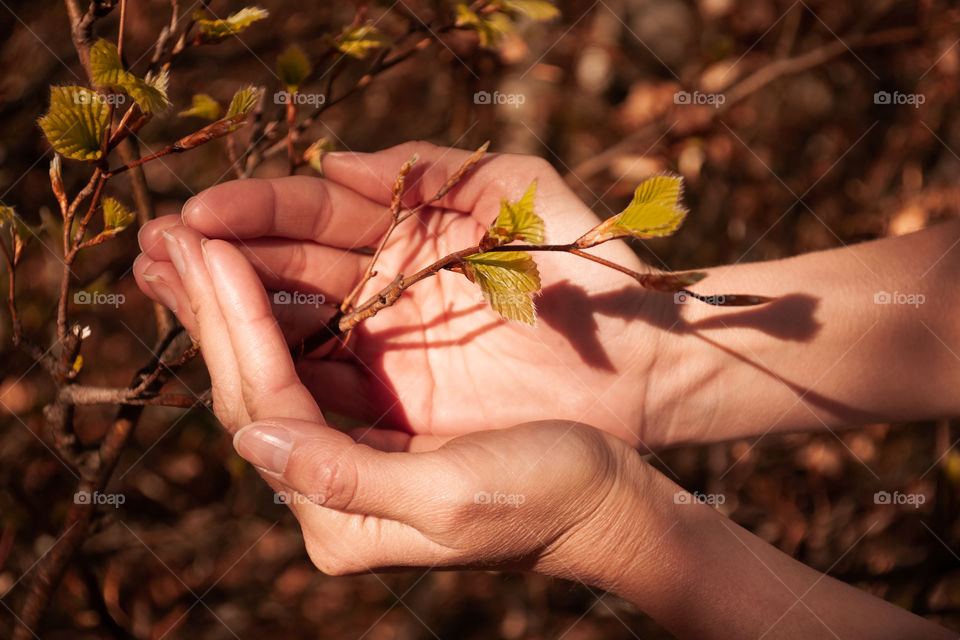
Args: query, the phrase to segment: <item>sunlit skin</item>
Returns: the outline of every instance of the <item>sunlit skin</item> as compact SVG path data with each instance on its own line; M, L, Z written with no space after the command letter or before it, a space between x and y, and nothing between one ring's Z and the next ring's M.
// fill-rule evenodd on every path
M274 488L292 492L309 554L318 568L332 575L402 567L504 567L526 569L602 587L632 601L679 637L954 637L911 613L805 567L703 504L690 504L682 490L642 461L633 446L716 440L790 430L817 430L872 418L915 418L958 413L956 395L945 392L960 376L950 345L960 352L960 328L945 310L955 308L958 224L952 223L904 237L782 261L709 270L720 289L776 296L778 301L748 311L675 304L671 295L646 294L611 271L558 255L540 262L547 291L538 328L502 324L459 273L428 280L368 324L349 348L394 387L402 409L371 428L344 433L326 425L320 406L366 419L364 405L387 409L358 365L318 360L295 366L288 347L330 315L272 303L268 289L321 292L335 300L346 294L367 260L342 248L373 244L386 226L384 207L396 168L416 150L428 170L410 203L430 195L467 154L420 144L364 156L335 156L325 165L328 181L306 178L231 183L208 190L185 206L185 225L177 218L154 221L140 234L144 252L134 270L144 292L170 307L201 345L213 386L215 411L242 454ZM596 221L541 160L499 155L488 161L443 204L451 209L427 212L424 222L440 239L415 226L413 239L400 233L387 250L376 289L394 275L475 241L505 198L515 197L537 176L548 241L573 238ZM873 304L874 288L922 294L932 302L924 308ZM609 258L643 269L624 244L601 247ZM601 348L576 342L576 331L591 332ZM478 500L477 495L513 496L512 502ZM551 287L560 287L557 302L549 302ZM564 325L564 313L584 316Z

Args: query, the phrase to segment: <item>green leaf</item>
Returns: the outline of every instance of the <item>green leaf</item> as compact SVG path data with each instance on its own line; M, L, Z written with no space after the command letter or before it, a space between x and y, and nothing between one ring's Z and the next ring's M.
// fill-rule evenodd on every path
M218 119L223 111L222 107L217 100L207 94L193 94L190 108L182 111L178 115L182 117L187 117L191 116L213 121Z
M294 44L289 46L281 56L277 59L277 68L278 74L282 82L287 86L289 93L294 93L311 72L311 66L304 51L298 45Z
M391 43L384 37L376 27L368 25L347 26L341 34L332 40L332 44L336 49L345 54L358 59L366 58L370 51L386 47Z
M507 13L511 15L522 15L530 18L534 20L548 20L560 15L558 8L551 3L545 0L498 0L495 4Z
M267 18L269 14L267 10L257 7L247 7L223 19L209 19L203 10L198 10L193 16L203 37L209 40L215 40L238 34L242 32L255 22Z
M541 244L544 240L544 221L534 213L534 202L537 184L535 179L520 200L514 203L502 199L498 218L488 231L488 236L498 240L502 243L506 243L519 239L531 244Z
M527 252L488 252L470 255L464 258L464 272L470 280L478 284L484 296L494 310L504 318L535 325L536 315L532 294L540 290L541 285L537 264Z
M322 158L324 154L333 150L334 146L333 141L325 137L321 137L309 146L304 153L304 157L310 165L319 175L323 176L322 162Z
M580 248L592 246L616 238L628 236L640 238L662 237L671 235L680 227L688 212L682 204L682 177L674 175L658 175L646 180L637 187L632 201L621 213L605 221L577 240L576 245Z
M236 92L231 101L224 119L230 119L239 124L257 105L263 95L264 89L259 87L249 86Z
M114 198L104 197L101 202L103 208L104 228L104 235L111 236L118 234L122 231L134 221L134 214L122 204Z
M169 77L167 72L141 79L124 69L122 61L115 45L105 39L101 39L90 49L90 58L91 74L94 84L108 87L114 90L124 92L132 98L144 113L156 113L162 111L170 104L167 98L167 86Z
M463 3L458 3L456 7L457 17L455 26L470 28L478 33L482 47L492 47L498 44L508 35L513 32L513 25L506 14L497 11L480 16Z
M96 160L101 157L103 140L108 124L110 109L99 94L86 88L77 86L51 86L50 91L50 109L39 121L40 127L55 150L65 157L78 160Z

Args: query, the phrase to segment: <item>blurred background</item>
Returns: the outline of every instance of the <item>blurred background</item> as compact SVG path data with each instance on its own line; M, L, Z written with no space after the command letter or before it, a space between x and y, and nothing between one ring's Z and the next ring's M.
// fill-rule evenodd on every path
M664 169L684 175L691 215L676 237L636 244L639 255L652 265L675 270L782 257L920 229L960 212L960 9L944 1L601 0L561 2L559 19L522 22L495 50L479 48L475 34L451 31L420 54L378 76L367 88L326 111L304 136L303 145L324 136L338 149L372 151L415 138L472 149L490 138L493 150L535 154L550 161L584 201L603 217L622 210L641 178ZM108 489L125 497L124 505L99 509L94 531L69 569L43 622L46 638L260 638L658 638L670 636L630 604L580 585L505 572L439 572L328 578L309 564L295 520L250 467L239 459L209 411L149 408ZM719 510L803 563L960 631L960 457L957 424L944 420L936 423L878 424L848 432L779 437L663 452L655 464L674 473L686 489L725 496ZM23 600L33 564L59 537L76 481L52 454L41 412L54 390L48 378L10 343L9 317L3 313L0 337L0 602L16 612ZM35 122L47 109L49 84L82 84L63 4L39 0L0 6L0 199L36 226L58 215L47 176L51 151ZM295 3L267 0L270 17L222 44L188 50L174 66L170 90L174 107L140 132L144 154L198 128L199 120L176 117L199 91L225 101L247 82L282 90L273 70L278 54L295 42L315 61L327 47L322 36L352 21L357 3ZM127 271L138 248L133 228L80 260L75 285L122 293L126 302L108 313L75 309L73 319L94 328L86 353L85 384L125 386L157 338L151 310ZM176 213L191 194L232 177L222 140L145 167L157 215ZM60 272L55 241L33 242L19 272L20 304L25 331L46 346ZM134 71L143 74L157 33L171 19L169 2L129 3L124 54ZM410 14L427 21L450 12L440 3L370 4L368 15L388 37L399 37ZM79 410L76 429L84 443L97 444L114 410L105 407ZM207 383L201 362L193 362L169 388L201 392ZM64 162L68 194L77 192L90 174L78 162ZM877 490L923 495L923 504L875 504ZM266 160L256 176L284 175L287 161L282 153ZM116 40L116 12L96 24L95 34ZM348 87L366 68L362 62L341 71L337 81ZM244 5L218 0L209 9L222 17ZM13 617L0 608L0 636L8 636ZM122 177L114 194L133 204ZM303 87L323 91L326 80Z

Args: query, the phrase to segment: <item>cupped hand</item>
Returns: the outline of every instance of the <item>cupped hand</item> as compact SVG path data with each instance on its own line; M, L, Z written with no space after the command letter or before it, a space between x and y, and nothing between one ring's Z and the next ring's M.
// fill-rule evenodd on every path
M205 239L194 231L182 226L169 229L163 241L195 319L193 327L211 374L218 417L234 435L238 452L254 464L277 491L286 491L287 502L300 521L310 556L319 568L330 574L354 573L387 567L482 566L522 567L590 582L604 581L595 564L597 548L610 538L606 520L617 512L616 499L637 489L623 482L625 468L641 464L639 456L619 439L581 424L553 421L467 435L441 443L437 438L387 430L359 429L349 436L326 425L315 401L299 378L266 294L248 260L228 242Z
M640 317L660 314L668 296L645 292L620 273L569 255L537 253L544 293L538 299L538 326L530 327L502 320L486 305L477 287L459 273L443 272L409 288L395 305L363 323L334 361L322 350L299 360L296 370L321 407L377 426L445 437L548 418L590 422L634 445L655 445L663 439L645 423L644 402L658 350L658 333L641 329ZM355 249L375 246L389 225L391 190L398 169L415 153L420 159L408 178L404 205L410 207L429 199L471 153L422 143L410 143L372 154L334 153L324 157L324 179L303 176L235 181L208 189L185 204L182 220L172 216L149 223L139 235L143 252L134 269L144 293L172 308L193 336L198 331L197 308L171 262L162 233L185 225L207 237L227 240L244 254L271 295L272 308L291 346L321 328L362 275L371 257ZM535 178L538 182L535 210L545 221L547 242L570 242L599 221L544 160L528 156L490 155L438 203L400 226L390 239L359 301L373 294L400 273L409 274L450 253L476 244L498 213L501 199L517 200ZM592 251L635 270L645 268L625 244L613 241Z

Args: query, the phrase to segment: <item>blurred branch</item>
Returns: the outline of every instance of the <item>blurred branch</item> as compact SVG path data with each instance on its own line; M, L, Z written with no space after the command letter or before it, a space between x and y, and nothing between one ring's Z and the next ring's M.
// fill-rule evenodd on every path
M624 138L619 142L573 168L564 178L570 185L582 183L608 167L617 156L639 144L669 133L673 137L683 137L707 130L717 118L768 84L781 77L802 72L823 64L835 57L855 48L864 48L889 45L911 40L921 36L921 30L916 28L898 28L867 34L857 34L831 43L797 56L776 60L767 64L723 92L726 98L725 102L717 108L705 108L701 111L703 116L677 126L667 125L665 120L676 111L670 111Z
M64 526L64 532L55 547L37 562L31 583L14 636L14 640L28 640L32 637L51 599L54 590L61 580L74 555L87 536L95 506L90 502L74 503L70 505ZM80 467L81 479L75 491L93 493L104 490L122 453L144 409L144 405L125 404L120 407L98 451L86 457ZM159 354L153 361L162 363L165 355L193 350L187 334L177 328L157 341L154 352ZM164 385L176 366L164 366L164 371L154 376L143 393L155 393ZM145 373L142 369L133 378L129 388L136 389L142 385ZM69 417L72 413L72 406L57 401L53 406L62 408L62 414Z

